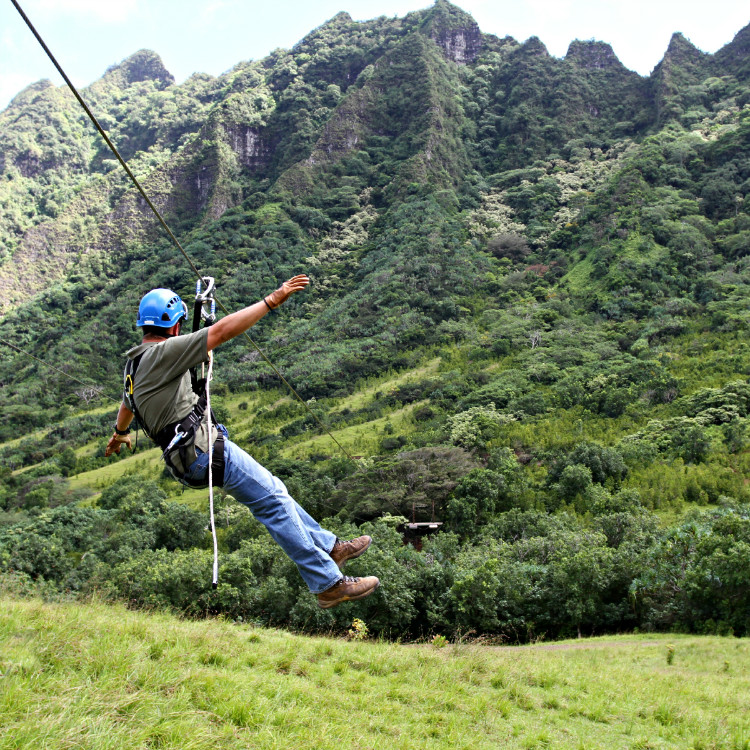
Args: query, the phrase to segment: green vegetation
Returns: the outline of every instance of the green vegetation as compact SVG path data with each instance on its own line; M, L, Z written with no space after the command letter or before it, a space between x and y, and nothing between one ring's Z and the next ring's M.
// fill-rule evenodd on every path
M307 461L281 460L273 466L295 495L342 539L363 531L376 541L366 557L349 565L349 574L377 574L384 582L374 595L347 607L321 611L302 583L295 568L246 509L220 494L217 503L217 524L221 554L219 587L211 589L211 542L206 530L205 497L200 507L169 501L154 482L132 476L119 479L101 493L95 505L69 503L46 509L62 492L52 478L33 484L23 493L24 512L7 512L0 530L0 563L19 592L44 591L49 596L98 594L145 607L165 607L194 616L221 613L271 625L285 624L310 632L345 631L353 614L366 622L373 635L414 638L436 632L452 637L467 631L500 635L514 642L643 628L746 635L750 612L748 601L750 517L746 504L693 512L663 529L657 516L641 505L638 490L619 488L628 469L618 451L582 443L570 455L559 458L544 481L546 507L535 507L535 491L509 449L493 454L486 467L461 447L422 448L372 460L367 468L353 474L347 464L338 464L339 482ZM443 517L447 531L425 539L421 550L405 545L397 529L407 517ZM685 476L684 493L704 493L732 478Z
M407 646L371 641L352 635L350 642L328 638L305 638L240 622L188 622L157 614L148 615L94 603L67 606L5 598L0 613L0 670L3 682L0 719L5 730L2 748L76 745L81 748L267 748L290 747L323 750L341 747L447 748L546 747L626 748L747 748L749 739L746 711L750 649L746 640L673 636L632 636L561 643L554 647L495 648L468 639L441 647L429 644Z
M154 53L141 50L84 92L202 271L216 276L222 301L230 310L256 300L286 277L308 270L314 283L251 332L319 419L358 460L346 461L313 415L284 392L257 352L238 339L221 348L214 388L217 412L237 440L280 476L303 505L344 537L368 529L378 543L363 565L386 581L377 595L342 614L315 612L292 566L275 558L270 541L244 511L221 497L224 589L209 590L204 498L170 484L148 439L135 456L103 459L104 438L113 420L123 353L135 340L133 311L146 288L166 285L191 298L192 273L146 214L68 95L43 81L20 93L0 118L1 336L84 382L76 382L6 347L0 360L0 566L22 590L105 595L192 614L221 613L313 631L347 632L353 610L373 634L395 637L453 636L466 629L520 641L641 629L746 635L750 611L750 494L748 296L750 289L750 69L747 64L749 26L716 55L704 55L678 34L649 79L626 70L604 42L573 42L565 59L552 58L535 37L523 44L482 34L469 16L445 0L400 18L356 22L341 13L294 46L216 77L197 75L178 87ZM440 532L423 540L401 537L404 521L441 521Z

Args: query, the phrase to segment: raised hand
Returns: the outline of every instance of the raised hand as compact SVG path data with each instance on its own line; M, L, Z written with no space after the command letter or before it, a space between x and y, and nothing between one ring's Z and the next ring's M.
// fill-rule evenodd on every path
M310 282L309 278L304 273L293 277L284 283L276 290L265 298L265 302L271 309L275 309L285 301L292 294L305 288Z

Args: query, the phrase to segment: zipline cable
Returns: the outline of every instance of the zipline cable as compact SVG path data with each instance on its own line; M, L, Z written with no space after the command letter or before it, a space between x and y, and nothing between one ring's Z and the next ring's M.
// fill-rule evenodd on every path
M22 8L16 0L10 0L70 89L98 131L160 223L173 243L179 250L184 257L199 280L203 277L139 182L86 103ZM333 441L345 456L355 464L355 459L343 447L266 355L247 333L243 332L245 337L279 378L300 402L321 428ZM229 310L217 299L216 303L225 314L229 314Z
M175 236L127 164L79 93L77 89L56 59L30 20L16 0L11 0L24 21L33 34L80 104L106 143L159 221L172 241L183 255L195 273L200 277L200 273Z

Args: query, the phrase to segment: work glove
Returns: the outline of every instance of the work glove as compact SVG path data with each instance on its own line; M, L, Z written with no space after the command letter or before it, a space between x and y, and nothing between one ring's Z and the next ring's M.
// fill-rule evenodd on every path
M109 456L113 453L117 453L119 456L122 444L126 444L128 449L132 450L131 438L130 435L119 435L114 432L107 445L105 451L105 457Z
M309 283L309 278L303 274L296 276L285 282L276 290L264 299L269 308L274 309L283 303L292 294L305 288Z

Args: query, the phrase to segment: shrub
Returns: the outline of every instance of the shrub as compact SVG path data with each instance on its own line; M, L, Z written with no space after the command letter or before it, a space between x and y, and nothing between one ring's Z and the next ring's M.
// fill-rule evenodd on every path
M486 406L477 406L448 418L448 425L450 432L450 439L452 443L468 450L486 449L487 443L499 436L501 432L501 426L514 421L514 417L497 411L495 404L492 403Z

